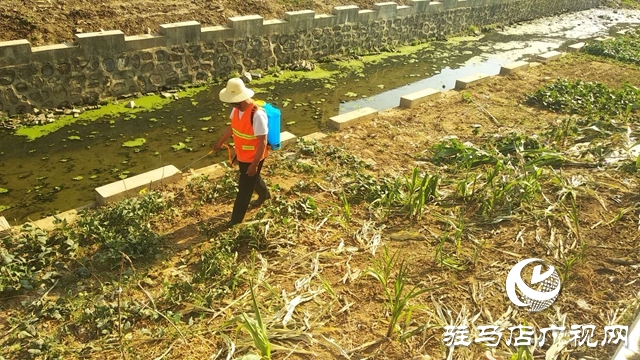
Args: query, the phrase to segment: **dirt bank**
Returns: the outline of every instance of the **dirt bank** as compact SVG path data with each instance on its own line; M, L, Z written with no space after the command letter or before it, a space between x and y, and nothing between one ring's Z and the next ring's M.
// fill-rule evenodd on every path
M372 9L374 3L379 2L372 0L296 0L280 1L252 0L239 2L232 0L191 0L187 1L175 0L156 1L152 0L129 1L117 0L103 0L98 2L83 0L41 0L35 1L5 0L0 3L0 41L27 39L35 46L54 44L72 41L74 32L79 29L83 32L93 32L103 30L121 30L128 35L144 34L149 31L156 33L161 24L195 20L206 26L225 25L228 17L254 14L258 14L267 19L282 19L286 11L311 9L320 14L331 14L333 7L341 5L358 5L362 9ZM405 0L401 0L396 2L403 5Z

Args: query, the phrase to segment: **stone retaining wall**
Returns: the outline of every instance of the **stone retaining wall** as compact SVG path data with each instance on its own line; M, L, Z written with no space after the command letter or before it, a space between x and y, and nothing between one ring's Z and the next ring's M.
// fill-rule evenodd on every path
M479 26L498 23L510 23L591 8L598 5L599 0L446 0L436 2L425 0L412 0L408 6L401 6L393 2L377 3L372 10L362 10L355 6L335 7L332 15L316 14L312 11L286 12L284 20L265 20L257 15L230 18L226 26L203 27L196 21L161 25L159 34L127 36L119 30L77 34L74 43L32 48L27 40L0 42L0 112L11 114L32 112L34 108L65 108L77 105L92 105L103 99L138 93L147 93L182 84L192 84L225 78L234 72L242 72L294 63L303 60L316 60L327 56L384 50L395 46L423 42L463 31L472 25Z

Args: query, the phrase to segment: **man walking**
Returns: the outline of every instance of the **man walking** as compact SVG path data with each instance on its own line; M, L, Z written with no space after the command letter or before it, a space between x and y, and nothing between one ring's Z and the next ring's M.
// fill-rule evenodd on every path
M240 174L237 196L235 200L232 216L227 225L232 226L242 222L250 204L252 194L254 190L258 193L258 199L251 205L255 208L271 197L268 189L260 174L265 159L268 153L267 137L268 131L268 120L266 112L254 103L253 98L254 92L246 87L243 81L239 78L233 78L228 81L226 88L220 91L219 97L221 101L232 105L231 117L231 124L218 142L213 145L213 150L219 150L228 139L233 136L236 156L239 164Z

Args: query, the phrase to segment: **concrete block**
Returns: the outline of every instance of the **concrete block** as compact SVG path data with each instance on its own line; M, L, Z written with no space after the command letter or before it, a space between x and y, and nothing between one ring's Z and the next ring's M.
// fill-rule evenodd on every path
M362 24L369 24L377 20L378 18L378 12L373 10L360 10L358 14L358 22Z
M38 62L54 61L63 60L67 61L77 56L77 54L79 47L71 43L64 43L58 44L45 46L41 46L32 48L32 53L31 57L33 61Z
M145 188L149 190L157 188L161 186L179 181L181 179L182 173L174 165L170 165L109 184L95 189L96 195L96 201L99 206L116 202L125 198L138 195L141 190Z
M330 129L338 131L354 125L360 122L373 119L377 117L378 110L370 107L366 107L360 109L343 114L332 117L329 120L328 125Z
M314 21L314 27L319 28L333 27L333 26L337 24L337 16L333 15L321 14L320 15L316 15Z
M28 40L22 39L24 40L20 40L8 41L0 42L0 66L23 64L31 61L31 45Z
M153 48L166 46L168 41L166 37L161 35L153 34L140 34L142 35L125 36L125 46L127 51L135 51Z
M415 14L414 10L415 10L413 7L409 6L398 6L397 9L397 18L402 18L413 15Z
M593 39L593 41L598 42L606 41L609 40L613 39L612 37L608 36L603 36L605 37L600 37Z
M400 108L411 108L416 106L431 98L432 98L440 94L440 91L432 88L428 88L423 90L412 93L401 97L400 102Z
M430 2L430 0L410 0L408 4L413 7L414 7L414 13L418 14L419 13L426 13Z
M394 2L386 2L382 3L374 3L373 10L378 12L378 19L381 20L395 19L397 10L398 4Z
M171 45L199 43L201 38L201 24L196 21L187 21L184 22L165 24L160 25L160 34L166 38L166 44Z
M291 27L289 22L279 19L274 19L270 20L264 20L263 25L263 31L262 29L264 35L279 34L294 32L296 30Z
M212 179L218 178L224 176L227 170L226 166L222 164L214 164L209 166L197 169L191 171L191 177L196 176L207 176Z
M436 13L440 12L444 10L444 6L442 2L434 1L436 2L430 2L428 7L427 8L427 13Z
M258 15L248 15L244 16L232 17L228 19L228 26L234 30L234 37L238 38L258 36L262 36L263 24L264 20L262 16Z
M472 85L478 84L479 83L491 77L487 74L479 73L473 75L472 75L459 79L456 80L455 89L458 90L465 89Z
M440 0L441 3L443 3L443 8L446 10L454 9L458 7L458 3L457 5L458 0Z
M11 227L5 217L1 216L0 217L0 234L7 232L11 230Z
M52 216L33 222L34 225L46 231L53 231L57 227L56 220L66 220L67 224L73 224L77 220L78 216L78 211L85 208L89 208L94 206L94 204L90 204L80 208L71 210Z
M205 27L201 29L201 41L205 43L211 44L216 42L225 40L232 37L235 30L227 26L213 26L211 27Z
M537 56L536 61L543 63L559 59L562 55L562 53L557 51L552 51Z
M523 61L517 61L519 62L515 62L502 66L500 71L500 75L506 76L516 72L519 71L528 69L530 66L529 62Z
M301 11L295 11L285 12L285 19L289 24L292 31L305 30L313 28L315 23L315 11L311 10L303 10Z
M328 136L326 133L322 132L315 132L308 135L304 136L303 135L303 139L307 141L316 140L314 141L319 141L327 137Z
M333 14L336 18L336 24L344 24L357 22L358 19L359 7L355 5L348 5L346 6L337 6L333 8Z
M568 51L571 52L577 52L581 51L581 50L586 44L583 42L582 42L568 46Z
M283 132L281 132L280 136L281 146L283 147L289 144L294 143L297 137L293 134L287 131Z
M123 32L119 30L110 30L112 31L107 31L88 33L83 33L75 34L75 41L87 55L103 55L114 56L125 51L126 50L125 41L125 36Z

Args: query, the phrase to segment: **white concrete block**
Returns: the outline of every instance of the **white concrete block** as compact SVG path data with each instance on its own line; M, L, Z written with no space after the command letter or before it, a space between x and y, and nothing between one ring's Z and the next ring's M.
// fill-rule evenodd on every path
M281 145L283 147L288 144L291 143L295 142L295 141L297 137L293 134L287 131L283 132L282 131L280 137Z
M343 129L354 125L360 122L373 119L377 117L378 110L370 107L366 107L360 109L343 114L335 116L330 118L328 124L330 129L338 131Z
M608 36L603 36L605 37L600 37L593 39L593 41L600 42L609 40L613 39L612 37Z
M517 61L519 62L515 62L502 66L500 71L500 75L504 75L504 76L512 74L518 71L527 70L530 66L529 62L523 61Z
M169 165L164 167L109 184L95 189L96 195L96 201L98 205L103 205L113 203L123 199L127 197L136 196L141 190L145 189L152 190L167 184L173 183L179 181L183 175L174 165Z
M562 55L562 53L557 51L552 51L539 55L536 59L536 61L544 63L555 60L559 59Z
M304 136L303 135L303 139L309 141L309 140L313 140L318 141L327 137L328 136L326 133L322 132L314 132L314 133Z
M571 52L579 52L586 44L583 42L582 42L568 46L568 51Z
M215 164L198 169L192 171L193 176L207 176L212 179L222 177L226 172L226 167L222 164ZM231 166L229 165L227 159L227 165Z
M456 80L455 89L459 90L464 89L472 85L477 84L491 77L489 75L481 73L477 73L477 74L472 75Z
M401 97L399 106L402 108L411 108L416 106L431 98L441 93L438 89L428 88L423 90L412 93Z
M0 233L2 233L10 230L11 228L11 227L5 217L1 216L0 217Z

